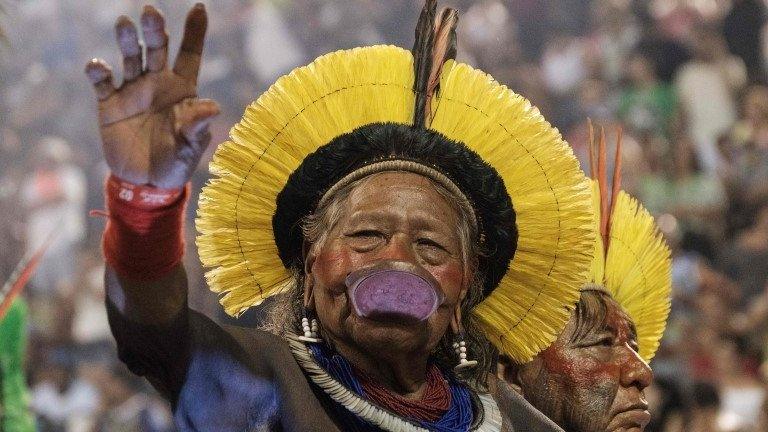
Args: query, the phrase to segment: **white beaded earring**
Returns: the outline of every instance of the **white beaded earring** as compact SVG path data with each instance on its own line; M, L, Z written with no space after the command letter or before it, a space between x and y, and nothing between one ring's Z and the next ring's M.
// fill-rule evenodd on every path
M456 342L453 343L453 347L459 359L459 363L454 367L454 371L458 372L464 369L474 367L479 363L474 360L467 360L467 349L463 334L461 334Z
M305 342L312 343L319 343L323 341L318 335L318 320L312 317L311 322L305 311L304 317L302 317L302 326L303 336L299 336L298 339Z

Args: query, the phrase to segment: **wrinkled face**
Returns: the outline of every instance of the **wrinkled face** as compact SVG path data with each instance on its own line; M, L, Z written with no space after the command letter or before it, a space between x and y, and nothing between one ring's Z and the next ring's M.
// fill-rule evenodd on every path
M637 339L632 322L613 299L607 299L607 310L602 324L588 325L588 331L579 332L574 314L563 332L553 345L543 352L533 361L521 367L517 377L525 397L537 408L567 431L574 432L643 431L650 419L643 391L651 383L652 375L650 368L638 355Z
M426 355L434 349L447 330L453 315L465 293L469 278L462 257L462 246L458 231L459 215L427 178L411 173L390 172L371 176L356 186L347 199L343 213L322 244L311 247L305 262L306 290L312 293L309 306L315 310L324 330L337 346L350 346L375 358L404 354ZM381 264L409 268L416 272L424 272L434 278L445 299L434 314L424 321L416 323L398 319L376 320L356 316L346 290L345 279L352 272Z

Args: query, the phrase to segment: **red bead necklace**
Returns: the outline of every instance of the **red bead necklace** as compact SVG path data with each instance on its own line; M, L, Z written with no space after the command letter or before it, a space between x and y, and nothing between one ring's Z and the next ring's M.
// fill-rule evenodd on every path
M354 370L367 398L374 403L403 417L416 420L433 422L438 420L449 410L451 403L451 392L447 381L436 365L429 365L427 373L426 389L419 400L408 399L391 392L362 371Z

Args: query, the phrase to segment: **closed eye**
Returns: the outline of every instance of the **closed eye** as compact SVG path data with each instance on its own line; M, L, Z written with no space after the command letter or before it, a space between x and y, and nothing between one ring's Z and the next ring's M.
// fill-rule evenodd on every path
M359 238L372 237L380 237L383 235L380 231L372 230L359 230L348 234L345 234L349 237Z
M445 251L446 249L444 246L437 242L431 239L427 238L420 238L417 240L417 244L424 246L426 246L435 247Z
M610 347L614 345L614 339L611 335L607 335L602 337L585 340L577 344L578 348L605 347Z
M350 247L354 250L361 253L373 251L374 250L385 241L385 236L383 232L373 229L361 229L344 234Z
M599 339L595 345L604 346L611 346L615 343L613 337L605 337L600 339Z

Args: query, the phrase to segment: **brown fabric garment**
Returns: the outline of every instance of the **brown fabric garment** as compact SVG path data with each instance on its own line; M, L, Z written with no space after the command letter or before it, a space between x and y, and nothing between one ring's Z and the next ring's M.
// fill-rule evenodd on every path
M221 326L191 309L185 309L168 326L158 327L143 325L128 321L108 302L107 307L113 333L118 345L118 355L131 371L146 378L172 405L176 422L182 431L207 431L236 432L256 430L316 432L338 432L342 430L333 414L338 408L327 396L310 383L294 359L286 343L279 337L256 329ZM503 432L563 432L503 383L496 386L496 399L504 419Z
M535 408L518 393L507 383L493 376L489 378L492 380L491 387L493 391L494 397L504 418L504 422L502 426L502 432L512 432L516 431L521 432L565 432L564 430Z

